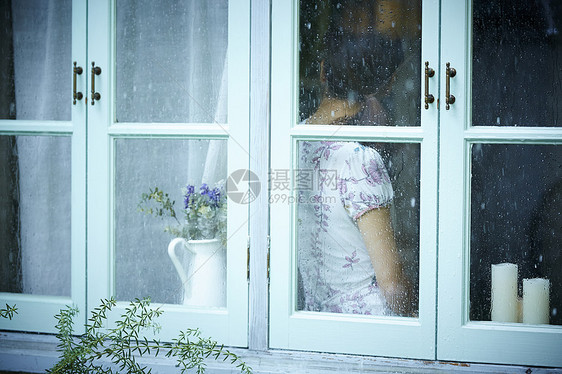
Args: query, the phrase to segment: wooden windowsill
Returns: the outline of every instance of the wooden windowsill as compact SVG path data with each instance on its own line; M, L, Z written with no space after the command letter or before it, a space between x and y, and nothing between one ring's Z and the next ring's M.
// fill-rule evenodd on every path
M543 368L518 366L429 361L378 357L373 357L277 350L257 351L236 348L230 350L238 355L248 364L252 367L255 374L305 373L309 374L332 373L375 373L388 372L411 373L432 373L436 372L451 373L562 373L562 368ZM57 340L53 335L7 332L0 332L0 370L34 373L42 373L57 362L58 354L56 350ZM138 361L152 368L154 373L177 373L176 361L164 357L152 358L142 357ZM228 362L216 361L208 361L206 373L234 373L233 368Z

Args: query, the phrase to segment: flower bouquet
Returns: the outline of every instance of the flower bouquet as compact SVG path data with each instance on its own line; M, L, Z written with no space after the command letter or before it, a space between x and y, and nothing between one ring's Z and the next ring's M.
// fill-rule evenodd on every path
M181 237L187 240L218 239L226 245L226 237L227 205L224 181L220 181L212 188L204 182L198 190L194 185L188 185L182 189L183 197L183 207L182 211L185 219L181 221L178 217L174 208L175 202L170 199L169 194L164 192L157 187L150 189L148 193L142 193L138 207L139 211L164 218L166 216L175 220L175 224L165 226L165 230L176 237Z

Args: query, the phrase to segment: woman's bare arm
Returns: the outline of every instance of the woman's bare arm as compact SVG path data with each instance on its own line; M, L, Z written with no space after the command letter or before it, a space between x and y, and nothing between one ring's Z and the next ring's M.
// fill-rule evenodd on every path
M402 260L397 251L394 235L391 225L389 208L377 208L364 213L356 222L361 233L374 268L377 282L388 304L395 314L413 316L413 310L416 306L412 293L412 288L410 283L405 276L403 271Z

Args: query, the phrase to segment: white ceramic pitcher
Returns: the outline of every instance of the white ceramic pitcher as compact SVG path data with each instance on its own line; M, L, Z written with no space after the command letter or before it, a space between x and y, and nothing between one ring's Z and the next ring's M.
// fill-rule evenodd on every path
M193 240L187 241L182 238L175 238L170 243L168 247L168 254L179 275L184 288L183 304L193 306L222 307L226 307L226 256L225 249L218 239L200 240ZM183 255L183 265L176 255L176 250L180 245L183 250L190 252Z

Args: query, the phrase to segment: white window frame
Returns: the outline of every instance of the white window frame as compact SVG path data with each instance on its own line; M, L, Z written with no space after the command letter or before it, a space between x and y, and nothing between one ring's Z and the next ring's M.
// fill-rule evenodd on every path
M289 204L271 204L271 294L276 302L270 304L270 347L274 348L430 359L435 357L436 286L437 178L437 110L435 105L421 113L421 127L378 127L368 126L339 128L336 137L331 126L298 125L297 115L298 69L298 1L272 1L272 71L271 137L275 140L271 145L271 168L280 170L293 169L296 158L296 144L297 140L330 138L340 140L399 142L419 143L421 148L420 235L419 318L358 316L296 311L296 276L294 224L294 208ZM426 40L438 40L438 1L429 1L423 6L422 61L431 61L432 66L438 62L438 49L436 45L431 46Z
M72 81L73 69L72 62L76 61L78 66L83 68L84 73L77 76L77 89L86 95L87 79L86 44L86 1L72 1L72 29L71 54L72 60L67 68L68 78L68 104L71 108L71 121L15 120L0 120L0 135L61 136L70 137L71 141L71 213L71 236L70 240L71 254L70 270L71 276L71 293L69 297L6 293L0 293L0 305L16 305L18 313L12 320L0 319L0 330L29 331L47 333L57 333L55 315L68 305L76 305L82 312L86 309L85 280L86 248L86 148L86 107L83 99L72 106ZM79 313L74 318L77 333L83 331L84 313Z
M77 86L85 97L74 106L71 99L72 86L68 86L69 104L72 108L72 121L42 121L0 120L0 135L47 135L72 137L72 180L71 297L0 293L1 302L18 306L18 315L12 320L0 319L0 329L35 332L57 333L55 315L67 306L76 305L81 312L75 317L75 332L82 333L88 317L87 311L99 305L101 299L109 298L113 293L113 254L114 248L112 228L114 213L112 208L114 200L113 181L115 165L113 161L115 139L122 138L154 137L184 139L224 139L228 144L228 173L238 169L247 169L249 161L249 112L250 2L246 0L230 0L228 13L228 123L223 125L215 124L161 124L115 123L114 116L115 0L96 1L74 0L72 4L72 60L83 68L83 73L77 77ZM243 347L248 345L248 293L247 270L248 205L230 202L228 207L227 304L226 309L192 308L176 305L162 306L165 312L160 321L163 327L160 337L169 340L176 337L180 329L199 327L202 332L227 345ZM92 61L102 68L102 74L96 77L96 90L103 96L94 106L90 105L90 70ZM119 302L116 314L120 315L129 302ZM72 82L72 66L68 66L69 82Z
M441 110L440 143L440 177L439 254L438 303L439 312L437 350L437 359L444 360L547 366L562 366L562 326L546 325L530 325L469 320L470 260L470 181L471 159L470 146L475 143L556 144L562 147L562 128L499 127L471 126L472 36L472 6L469 0L442 1L441 67L441 93L445 92L444 69L448 61L458 74L451 81L451 90L457 101L447 110Z
M228 144L228 174L239 169L248 169L249 145L249 41L250 9L248 0L230 0L228 7L228 124L172 123L168 124L116 123L114 119L115 55L116 2L111 0L89 2L88 14L91 24L95 24L96 32L89 34L88 47L89 61L95 61L102 69L103 74L96 78L96 90L100 90L104 99L89 108L89 138L90 149L88 165L88 309L97 306L101 298L108 298L114 293L114 242L113 233L114 201L113 180L115 173L114 151L115 139L132 138L203 139L224 139ZM162 329L158 336L166 341L176 338L179 331L196 327L205 335L211 336L222 344L243 347L247 347L248 323L248 299L247 266L248 205L228 202L227 294L227 304L225 309L193 307L166 304L161 307L164 313L159 319ZM128 301L118 302L117 309L119 316L128 305ZM166 248L162 248L162 253L166 253Z
M461 160L465 168L469 161L468 143L474 140L509 139L515 142L531 141L543 144L561 144L562 132L556 129L526 129L513 133L504 129L468 129L470 101L460 93L470 91L470 80L465 72L470 70L469 49L470 0L424 1L423 13L422 62L429 61L436 72L429 89L437 101L427 112L422 109L422 123L433 123L423 130L378 129L361 133L349 130L341 134L349 139L377 138L387 141L423 141L422 198L426 197L426 211L440 204L439 232L436 223L429 224L421 239L428 251L420 253L420 288L425 288L425 304L420 306L420 320L383 318L365 323L376 329L376 335L367 336L369 345L374 340L385 341L389 349L374 343L366 350L342 347L348 342L319 342L320 336L289 335L301 322L307 330L311 323L332 328L342 321L328 321L324 318L301 318L294 312L292 274L296 266L291 258L290 210L272 206L270 215L267 191L270 138L276 150L285 149L285 153L271 154L271 168L289 168L295 139L321 137L326 129L302 129L296 126L296 35L297 23L295 1L276 0L255 2L232 0L238 21L229 16L229 77L249 83L251 95L229 90L229 98L237 99L241 129L249 123L251 137L246 136L252 152L249 165L262 182L262 193L249 207L249 244L251 256L246 264L246 237L237 239L237 269L248 269L250 293L246 295L246 316L230 323L240 324L247 332L226 333L245 336L237 342L219 334L225 344L250 348L237 350L258 372L263 368L325 369L325 360L332 360L332 372L389 368L416 371L421 366L428 370L443 370L442 364L371 357L334 355L277 350L322 350L403 357L475 362L522 363L562 367L562 355L550 351L561 346L560 328L515 326L467 321L468 279L467 243L468 223L461 218L469 202L466 177L453 159ZM73 232L73 300L61 300L38 296L0 294L1 302L18 303L21 319L23 307L34 312L23 314L23 322L0 320L0 329L53 333L55 320L51 317L71 301L85 311L86 306L85 249L86 235L84 223L86 200L74 192L85 189L85 174L82 180L73 183L73 208L84 207L73 212L72 225L81 224L84 229ZM41 370L53 364L58 356L55 337L29 334L3 333L0 342L0 362L12 362L11 370ZM93 236L112 218L107 204L102 213L88 212L89 309L97 305L99 298L110 296L111 251L93 250L98 245L110 246L109 234L98 238ZM85 125L77 121L85 117L85 108L77 105L73 110L72 125L47 123L0 121L0 134L54 133L85 137ZM85 0L74 0L73 5L73 59L86 68L94 58L86 58L86 12L101 12L108 21L113 14L108 0L96 9L91 0L87 11ZM445 57L458 71L451 85L458 99L451 111L436 110L444 88L444 61ZM197 136L225 137L222 133L192 126L180 129L171 126L161 134L186 138ZM111 151L108 137L139 135L134 129L112 128L110 132L96 135L107 165ZM187 320L190 327L201 327L188 311L165 321L174 325L173 336ZM112 124L111 107L89 117L89 127L105 123ZM439 189L448 191L437 196L437 162L430 153L439 143L441 172L454 177L439 180ZM109 66L114 48L91 47L97 61ZM481 372L499 372L507 369L491 365L472 365L466 369ZM86 159L85 141L73 146L73 159ZM110 172L93 168L89 178L103 178L110 187ZM35 366L22 363L21 351L37 358ZM406 349L397 345L411 345L414 338L414 345L424 344L438 348ZM109 93L112 77L95 83ZM156 360L154 365L173 369L174 362ZM112 192L109 187L99 196L109 201ZM83 73L78 84L86 87L89 75ZM108 22L96 25L96 29L109 30ZM438 141L437 128L441 131L441 139L456 139L451 142ZM246 35L242 40L232 41L234 33ZM395 332L400 335L387 344L387 337ZM362 326L362 321L355 320L342 322ZM231 58L237 60L242 70L234 68ZM435 220L432 211L421 217ZM339 338L341 330L334 328L331 332ZM434 338L424 339L430 328ZM89 167L101 161L89 159ZM104 31L101 39L112 40ZM556 369L546 369L542 372L562 372ZM247 42L251 38L251 59ZM551 349L545 359L544 347ZM456 366L447 366L447 371L456 370ZM73 175L86 172L73 169ZM364 342L366 338L358 334L357 339ZM536 354L539 360L526 359ZM241 48L233 53L233 44ZM76 327L87 317L82 315ZM268 257L271 242L271 263ZM237 214L248 214L241 209Z

